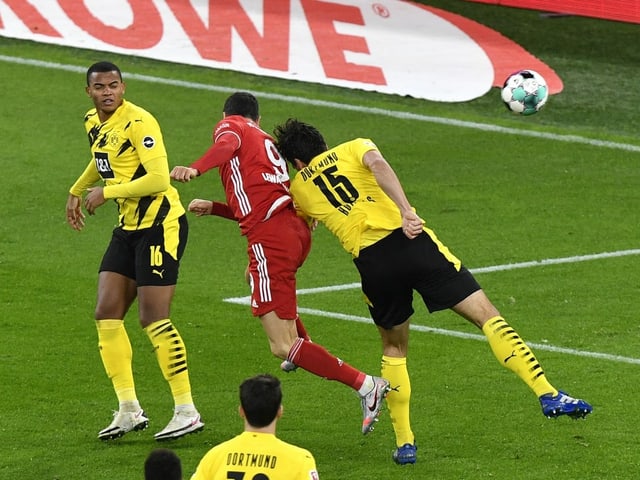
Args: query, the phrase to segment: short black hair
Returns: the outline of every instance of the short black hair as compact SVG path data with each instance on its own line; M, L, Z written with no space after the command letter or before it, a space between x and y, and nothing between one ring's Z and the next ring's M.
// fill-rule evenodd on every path
M91 85L90 84L90 75L94 73L104 73L113 71L117 72L121 82L122 80L122 75L121 71L118 66L111 62L105 61L101 61L95 63L89 67L86 74L86 78L87 86Z
M150 452L145 462L144 466L145 480L182 480L182 470L181 461L177 454L170 449L162 448L157 448Z
M285 123L275 127L274 132L274 136L278 150L285 159L293 164L294 160L298 159L307 164L315 157L327 150L327 145L323 136L316 128L309 124L305 123L293 118L289 118Z
M262 374L246 379L240 386L240 401L247 421L251 426L259 428L264 427L272 423L276 417L282 402L282 395L281 384L279 379L269 374Z
M223 109L223 111L227 116L232 115L238 115L258 121L259 117L259 105L255 96L248 92L235 92L226 99Z

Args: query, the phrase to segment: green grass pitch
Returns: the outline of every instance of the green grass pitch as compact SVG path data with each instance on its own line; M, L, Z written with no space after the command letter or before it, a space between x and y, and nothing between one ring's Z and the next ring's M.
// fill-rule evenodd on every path
M84 68L106 57L122 66L129 99L154 113L162 125L171 165L187 164L206 150L226 93L210 86L254 90L261 101L263 129L268 130L291 115L318 125L332 145L357 136L371 137L396 169L414 206L441 238L472 270L505 317L532 346L552 383L593 403L594 413L584 421L544 419L533 393L514 375L501 367L475 329L448 311L429 316L416 297L409 360L413 391L412 420L419 448L419 464L399 468L390 460L394 441L388 412L384 411L375 431L364 438L360 432L361 415L358 397L346 387L303 372L281 373L259 324L247 307L224 300L248 295L244 282L245 242L234 223L222 219L190 217L191 231L172 314L187 344L194 397L207 425L203 433L164 444L180 454L187 480L207 449L241 431L236 388L245 377L267 371L283 379L285 413L278 430L279 437L313 451L322 479L374 479L636 479L640 468L637 425L640 360L638 224L640 139L637 41L639 26L568 17L549 19L532 12L441 0L430 2L487 23L516 41L556 69L565 82L565 92L553 97L541 112L525 119L511 114L500 104L498 89L471 103L445 104L272 79L0 38L0 75L3 79L0 122L2 215L0 226L0 272L2 400L0 479L142 479L142 463L154 444L153 436L171 417L172 401L148 341L138 327L135 307L128 317L139 397L151 420L150 429L107 444L96 439L117 403L99 358L93 314L98 263L116 218L115 207L105 204L79 234L65 224L64 209L68 188L89 160L81 116L91 106L84 92ZM379 373L380 345L358 289L340 289L300 294L300 306L313 339L354 366ZM324 228L315 231L313 249L297 280L301 290L358 282L352 261ZM223 197L216 173L179 187L184 203L195 197ZM308 98L361 107L356 111L307 103ZM134 74L190 82L189 86L140 79ZM513 267L547 259L563 260Z

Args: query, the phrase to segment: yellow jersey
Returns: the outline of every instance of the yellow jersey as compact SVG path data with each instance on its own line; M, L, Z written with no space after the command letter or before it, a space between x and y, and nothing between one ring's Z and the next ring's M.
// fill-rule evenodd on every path
M360 250L373 244L393 231L402 226L402 218L399 208L384 192L378 184L372 172L362 163L365 153L378 148L370 139L358 138L339 145L313 158L304 169L298 171L291 181L290 190L297 208L302 214L322 222L340 241L345 250L357 257Z
M89 110L85 116L85 126L91 150L92 158L84 172L69 191L72 195L81 196L86 189L100 180L104 181L104 197L114 199L118 207L119 217L119 226L126 230L138 230L175 220L186 212L181 203L178 192L170 183L168 160L162 134L158 123L151 113L124 99L122 104L106 122L101 122L95 108Z
M278 439L274 434L251 432L244 432L235 437L212 448L201 460L191 480L217 480L240 479L249 480L258 478L272 480L319 480L313 456L309 451Z

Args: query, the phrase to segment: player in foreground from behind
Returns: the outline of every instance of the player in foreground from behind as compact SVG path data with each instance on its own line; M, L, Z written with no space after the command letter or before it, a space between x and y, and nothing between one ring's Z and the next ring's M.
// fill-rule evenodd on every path
M240 403L239 412L244 421L244 432L231 439L216 446L207 452L201 460L191 480L259 479L282 480L319 480L314 457L309 451L276 438L276 423L283 413L281 383L276 377L266 374L246 379L240 386Z
M126 313L137 298L140 323L152 344L161 370L170 387L175 405L173 417L164 429L154 435L157 440L177 438L202 429L204 425L193 403L187 363L186 347L178 331L168 316L178 277L179 262L187 243L188 229L186 214L176 189L170 185L168 162L160 127L152 114L123 99L125 88L120 69L110 62L99 62L88 68L86 92L95 105L85 116L85 126L88 136L92 159L71 188L66 205L67 223L77 231L85 227L85 216L81 208L82 203L91 216L110 198L118 205L119 219L99 268L97 305L95 311L100 353L107 375L111 380L120 405L110 425L99 432L98 437L103 440L115 439L133 430L141 430L147 427L148 419L137 398L132 369L132 349L124 323ZM102 179L104 186L92 186Z
M367 374L338 359L317 343L311 342L297 314L296 273L306 258L311 245L311 232L306 222L297 215L289 191L288 165L275 148L272 137L259 128L259 107L257 99L249 92L236 92L227 98L223 107L223 118L215 126L212 145L203 156L188 167L178 166L171 171L171 179L186 182L217 167L225 190L227 203L212 202L198 199L191 202L189 209L197 214L214 214L237 220L242 234L247 238L249 262L248 274L251 287L252 315L259 317L270 344L271 352L284 361L282 367L287 370L298 366L321 377L341 382L357 391L360 397L363 414L362 433L366 434L372 430L389 387L389 381Z
M412 303L414 289L420 294L430 312L451 309L483 331L495 356L502 365L516 373L533 391L539 399L543 414L549 417L565 415L575 418L585 417L593 408L585 401L573 398L551 385L531 350L501 316L472 275L423 222L411 206L395 173L371 140L359 138L329 149L321 133L313 126L293 119L275 128L276 143L281 153L298 171L291 183L291 192L297 207L307 216L323 223L341 242L343 247L351 254L361 277L362 288L372 317L380 333L383 347L382 376L390 381L392 389L386 399L395 432L397 446L392 458L399 464L416 463L416 444L409 417L411 388L407 365L410 316L414 313Z

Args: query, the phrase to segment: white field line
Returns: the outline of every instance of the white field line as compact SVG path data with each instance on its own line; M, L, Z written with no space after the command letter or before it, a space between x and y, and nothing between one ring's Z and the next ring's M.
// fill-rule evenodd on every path
M474 274L479 273L503 271L540 266L570 263L576 263L585 261L636 255L640 255L640 249L632 249L619 251L542 260L500 265L470 269ZM618 355L565 348L543 343L536 343L526 342L536 350L542 350L584 357L594 358L624 363L640 365L640 358L627 357ZM483 335L411 324L411 330L441 335L486 342L486 337ZM372 320L368 317L364 317L335 312L299 307L298 312L311 315L355 322L373 324ZM298 295L360 288L360 283L354 283L315 288L301 289L297 291ZM230 303L246 305L250 305L250 296L226 298L222 301Z
M546 132L505 127L496 125L418 114L407 112L340 103L272 93L253 91L261 99L279 100L285 102L302 104L363 113L407 120L412 120L507 134L539 138L549 140L558 141L633 152L640 152L640 145L621 143L596 139L574 135L565 135ZM175 86L192 89L231 93L238 89L225 86L213 85L125 72L124 74L127 79L134 79L147 82ZM82 73L86 73L86 67L82 67L39 60L0 55L0 61L10 63Z

